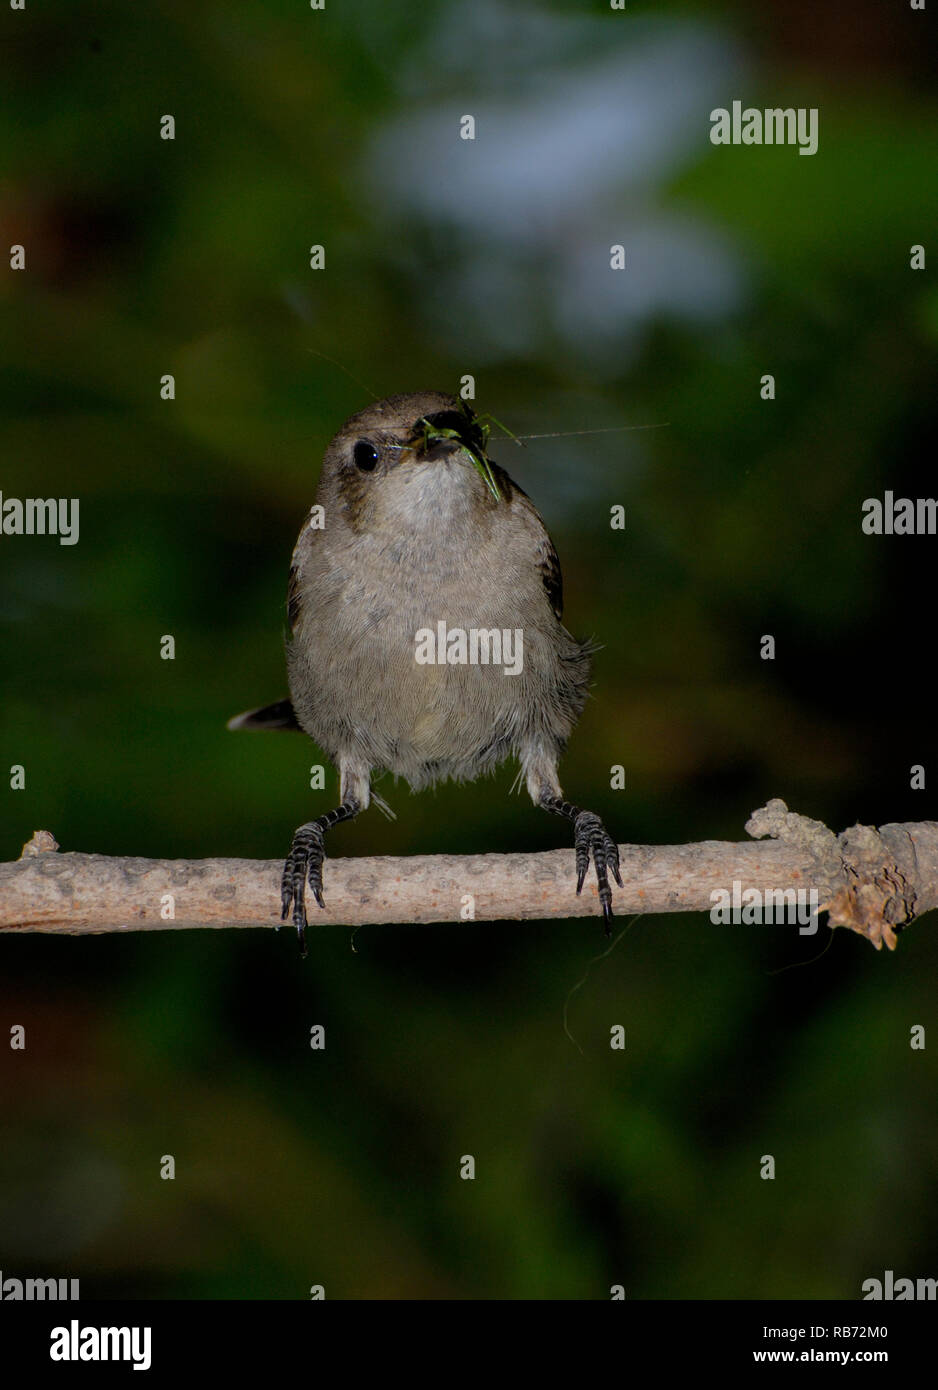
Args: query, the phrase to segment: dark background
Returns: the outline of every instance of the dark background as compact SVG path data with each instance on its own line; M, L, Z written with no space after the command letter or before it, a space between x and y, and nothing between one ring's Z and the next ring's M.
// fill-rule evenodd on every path
M568 627L601 643L591 699L561 769L566 793L601 813L618 840L646 843L742 838L747 815L773 795L832 826L935 818L934 537L865 537L859 510L865 497L933 495L938 292L909 254L938 224L933 18L898 2L641 5L393 2L123 4L105 0L0 11L0 247L26 245L27 271L0 273L4 331L2 493L80 498L81 542L0 535L0 770L25 764L27 789L0 791L0 857L13 860L36 827L52 829L63 849L155 857L283 856L295 826L337 800L307 787L318 750L297 736L228 734L227 716L286 693L282 646L288 561L330 435L374 393L451 388L473 373L477 403L519 434L664 425L492 448L540 507L564 562ZM313 930L305 963L290 932L218 931L74 938L0 936L0 1039L24 1023L27 1051L0 1050L0 1268L8 1275L79 1276L83 1296L301 1298L316 1283L331 1297L603 1298L619 1282L632 1298L857 1297L864 1278L938 1274L936 1049L910 1050L910 1027L932 1022L938 952L932 917L906 931L892 956L845 932L712 926L706 916L640 917L606 958L598 922L360 928ZM511 797L509 766L494 779L419 795L383 781L398 821L371 813L329 838L331 855L535 850L568 844L565 826ZM709 110L743 104L819 107L819 149L711 146ZM457 138L463 113L477 116L475 143ZM609 271L611 244L626 246L627 270ZM477 1180L458 1179L461 1154L476 1156ZM911 765L926 765L927 790L910 791ZM326 270L309 270L311 244L326 246ZM162 374L175 374L176 401L159 400ZM163 114L176 116L175 142L158 138ZM609 1050L612 1025L626 1028L626 1052ZM777 400L760 400L762 374L775 375ZM176 660L159 659L162 634L176 636ZM326 1026L325 1052L307 1044L314 1023ZM624 533L607 524L615 503L627 508ZM776 1181L759 1180L765 1153L776 1156ZM176 1181L158 1177L165 1153L176 1156ZM760 661L760 637L771 633L778 657Z

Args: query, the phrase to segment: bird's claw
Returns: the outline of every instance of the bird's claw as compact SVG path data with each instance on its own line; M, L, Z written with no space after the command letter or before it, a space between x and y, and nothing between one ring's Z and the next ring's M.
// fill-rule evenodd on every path
M618 886L623 887L619 867L619 854L618 847L606 830L600 818L590 811L580 811L574 822L577 881L576 893L580 894L586 877L591 857L596 871L599 898L604 920L604 931L607 936L611 935L612 907L612 894L608 879L610 869Z
M307 881L320 908L325 908L322 890L322 867L324 858L323 827L316 821L301 826L295 833L290 852L285 862L281 882L281 920L286 921L291 916L297 932L302 956L306 955L305 931L307 924L305 898Z

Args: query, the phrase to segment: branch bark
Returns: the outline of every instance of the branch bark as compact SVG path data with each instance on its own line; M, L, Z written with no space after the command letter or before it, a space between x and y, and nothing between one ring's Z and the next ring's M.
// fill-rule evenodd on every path
M938 822L853 827L837 835L820 823L790 812L777 798L753 814L745 828L754 840L738 843L711 841L679 846L620 846L623 889L614 892L617 916L711 910L714 891L733 892L734 881L745 903L747 891L817 890L819 911L827 911L829 925L850 927L880 947L896 948L896 930L938 905ZM156 860L61 852L50 832L38 831L27 844L19 861L0 864L0 930L69 934L221 927L268 927L278 924L282 862L234 859ZM310 926L456 922L466 915L470 895L474 920L541 919L597 916L598 904L592 870L580 898L576 896L572 849L530 854L329 859L324 873L327 910L311 905Z

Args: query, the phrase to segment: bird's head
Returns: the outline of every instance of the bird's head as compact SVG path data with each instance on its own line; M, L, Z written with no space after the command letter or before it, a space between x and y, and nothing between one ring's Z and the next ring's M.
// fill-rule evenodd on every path
M454 396L434 391L397 395L375 402L348 419L329 445L324 458L323 480L336 486L351 520L366 514L384 498L386 506L392 497L404 505L421 499L432 503L433 496L445 489L479 495L480 502L502 500L498 485L486 454L488 432L465 402Z

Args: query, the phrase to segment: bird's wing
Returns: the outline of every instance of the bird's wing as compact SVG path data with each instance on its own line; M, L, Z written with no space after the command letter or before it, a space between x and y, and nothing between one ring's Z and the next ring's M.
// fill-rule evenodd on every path
M557 619L561 619L563 610L563 582L560 562L552 540L536 507L528 495L503 469L493 464L493 471L503 494L511 505L520 508L526 520L529 534L534 545L534 556L548 601Z
M538 561L542 582L556 618L561 619L563 611L563 582L559 559L550 537L545 530L538 552Z
M300 615L299 580L297 563L295 554L289 575L287 599L288 618L291 634L294 632Z

